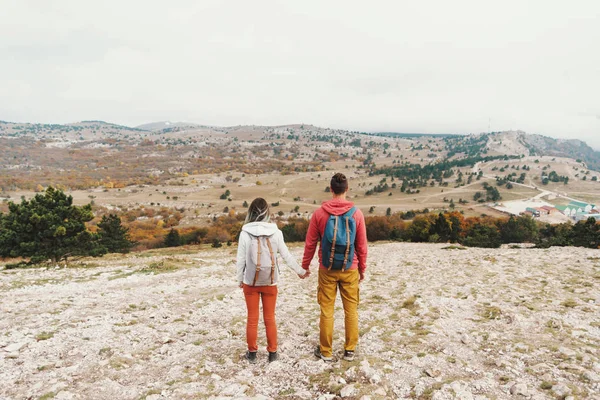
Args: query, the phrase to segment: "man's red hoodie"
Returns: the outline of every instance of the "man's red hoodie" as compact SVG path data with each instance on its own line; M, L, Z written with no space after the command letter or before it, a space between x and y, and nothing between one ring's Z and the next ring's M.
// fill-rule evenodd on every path
M330 215L343 215L352 208L354 204L349 201L335 198L323 203L321 207L314 212L310 221L306 237L305 248L302 264L302 268L308 270L315 253L317 243L320 241L324 234L326 223ZM350 269L358 269L362 280L366 269L367 253L367 240L364 216L360 209L357 208L353 216L356 222L356 226L355 251L352 265ZM327 269L322 263L322 253L319 245L319 250L318 255L320 268Z

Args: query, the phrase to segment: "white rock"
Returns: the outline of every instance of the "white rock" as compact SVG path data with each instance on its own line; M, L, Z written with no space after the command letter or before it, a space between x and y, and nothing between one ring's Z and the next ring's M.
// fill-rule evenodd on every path
M367 395L363 395L360 399L361 400L371 400L371 397Z
M527 385L523 383L513 385L510 389L510 393L513 395L517 395L528 396L528 390Z
M344 385L348 382L343 378L341 376L338 380L338 383Z
M573 350L565 347L561 347L558 349L560 353L570 358L571 358L575 357L577 353Z
M325 394L318 397L318 400L332 400L337 396L334 394Z
M563 383L557 383L559 384L552 386L552 391L556 394L561 397L565 397L567 395L571 393L571 389L566 385Z
M375 384L375 385L380 383L381 382L381 378L379 374L375 373L369 377L369 379L370 383Z
M597 374L597 373L590 371L586 371L583 375L584 379L588 380L592 382L600 382L600 375Z
M460 340L463 344L468 344L470 342L470 338L466 333L461 335Z
M27 345L27 342L19 342L17 343L13 343L5 347L4 348L3 350L9 353L12 353L20 351L21 349Z
M356 393L356 387L355 389L354 385L347 385L341 389L340 394L341 397L344 398L352 396Z
M233 383L223 388L225 389L221 390L220 395L227 396L240 396L244 394L247 390L248 386L235 383Z
M151 395L146 397L145 399L148 400L159 400L163 397L161 395L157 394L153 394Z
M471 392L468 387L468 384L461 382L453 382L450 386L455 393L455 397L456 399L465 400L473 400L473 396Z
M75 398L75 395L72 393L68 391L63 391L65 390L61 391L54 397L54 399L59 400L71 400ZM145 399L149 400L150 398L148 397Z
M381 388L376 389L373 393L374 395L381 396L386 396L387 394L386 390L385 389L380 387Z

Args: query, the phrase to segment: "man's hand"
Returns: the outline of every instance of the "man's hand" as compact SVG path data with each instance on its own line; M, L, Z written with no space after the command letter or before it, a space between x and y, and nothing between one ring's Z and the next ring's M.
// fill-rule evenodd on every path
M243 282L240 282L239 284L239 288L243 288Z
M360 273L359 271L359 277L360 275L359 282L360 283L364 280L365 276L364 273Z
M304 275L302 275L298 274L299 278L301 279L305 279L309 277L310 275L310 271L308 270L307 269Z

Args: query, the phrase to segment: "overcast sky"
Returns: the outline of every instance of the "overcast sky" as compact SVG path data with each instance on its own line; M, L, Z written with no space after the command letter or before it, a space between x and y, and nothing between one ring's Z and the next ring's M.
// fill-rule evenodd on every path
M194 122L214 125L311 123L315 125L365 131L472 133L487 131L490 118L492 131L515 129L557 137L583 139L600 150L600 0L436 1L263 0L215 1L182 0L164 1L0 0L0 120L63 123L95 118L131 126L161 120Z

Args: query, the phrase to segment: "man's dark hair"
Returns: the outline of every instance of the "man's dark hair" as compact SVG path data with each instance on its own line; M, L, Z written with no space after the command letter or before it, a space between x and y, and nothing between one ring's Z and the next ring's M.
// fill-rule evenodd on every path
M332 178L330 183L331 189L336 195L340 195L348 190L348 183L347 179L345 175L341 173L336 173Z

